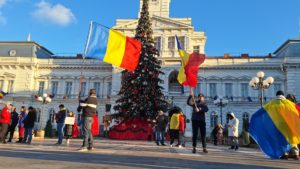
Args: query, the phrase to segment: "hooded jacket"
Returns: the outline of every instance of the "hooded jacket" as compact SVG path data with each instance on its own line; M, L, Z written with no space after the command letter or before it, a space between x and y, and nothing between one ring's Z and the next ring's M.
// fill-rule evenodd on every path
M235 117L234 113L230 113L231 116L233 116L233 119L229 120L228 125L229 125L228 130L228 136L231 137L238 137L239 131L238 133L239 120Z

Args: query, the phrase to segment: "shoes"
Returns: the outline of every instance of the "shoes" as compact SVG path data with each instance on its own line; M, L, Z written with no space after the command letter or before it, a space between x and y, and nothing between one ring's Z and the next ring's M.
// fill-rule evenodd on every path
M232 146L228 148L230 149L228 150L235 149L235 148L236 147Z
M173 144L171 144L170 147L173 147Z
M156 145L159 146L159 142L156 142Z
M7 143L11 143L12 141L13 140L8 140Z
M192 152L194 155L196 152L196 148L194 146Z
M208 152L206 148L203 148L203 152L205 153L209 153Z
M53 145L59 146L63 144L60 143L56 143Z
M288 155L284 155L280 157L280 159L287 160L288 160Z
M181 144L176 144L175 147L179 147L180 145Z
M87 148L83 147L82 147L77 151L82 152L87 152L89 150Z
M167 146L163 143L161 143L162 146Z
M5 141L1 142L4 144L7 144L7 142Z
M182 147L185 147L185 144L182 144Z
M95 149L96 148L90 147L86 148L89 150L87 151L91 151Z
M67 139L66 142L67 145L69 145L70 141L70 139Z
M179 145L178 148L182 148L182 145Z
M31 142L29 141L27 142L25 143L27 144L31 144Z

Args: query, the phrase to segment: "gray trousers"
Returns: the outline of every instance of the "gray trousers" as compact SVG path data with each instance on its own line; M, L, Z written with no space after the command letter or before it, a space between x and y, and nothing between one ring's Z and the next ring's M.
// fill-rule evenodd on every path
M93 117L84 117L83 120L83 131L84 135L83 139L83 143L82 147L90 148L93 147L93 140L92 129Z

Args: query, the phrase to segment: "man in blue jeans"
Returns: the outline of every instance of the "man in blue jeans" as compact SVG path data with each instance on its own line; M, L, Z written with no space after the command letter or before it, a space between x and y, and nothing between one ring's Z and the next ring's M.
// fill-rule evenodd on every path
M60 111L57 113L55 117L57 125L58 137L58 143L57 141L56 145L61 145L64 137L64 132L65 120L67 112L67 111L64 105L62 104L60 105L59 106Z
M83 109L82 118L83 131L84 135L83 140L83 144L79 151L84 151L93 150L93 141L92 128L93 118L96 113L96 110L98 102L95 89L91 89L89 95L89 97L83 101L81 101L78 111L82 111L80 110Z
M162 146L165 146L164 142L165 132L168 122L168 117L163 114L165 113L161 110L160 110L157 117L156 118L155 132L156 142L156 143L158 147L160 142Z

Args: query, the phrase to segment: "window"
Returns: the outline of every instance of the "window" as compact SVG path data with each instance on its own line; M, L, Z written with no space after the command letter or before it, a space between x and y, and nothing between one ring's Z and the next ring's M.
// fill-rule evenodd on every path
M12 93L13 91L14 80L9 80L8 83L7 93Z
M86 82L82 82L81 85L81 95L79 96L84 97L86 95L86 91L87 83Z
M249 113L245 112L243 115L243 124L242 128L243 126L243 131L247 131L248 133L249 129Z
M169 79L169 92L183 93L183 86L180 85L177 79L178 73L177 71L174 71L170 74Z
M100 97L100 82L94 82L94 88L96 91L97 98L98 97Z
M209 91L210 97L214 97L217 96L217 92L216 83L210 83L209 86Z
M232 92L233 94L232 89L232 83L225 83L225 97L229 97L228 98L233 96L233 95Z
M0 90L3 91L4 80L0 80Z
M69 98L71 96L72 88L72 82L66 82L65 91L65 96Z
M275 83L274 86L274 95L275 95L277 91L282 90L282 88L281 84L277 83Z
M107 96L110 96L111 95L112 87L112 82L108 82L107 85Z
M168 37L168 49L175 49L175 37Z
M161 37L155 37L154 39L155 45L155 47L160 53L161 49Z
M212 128L214 128L218 123L218 116L217 112L212 112L210 118L210 122L212 123L210 123Z
M201 93L202 93L201 90L201 85L202 84L198 83L195 89L195 90L194 94L197 95Z
M45 83L46 82L42 81L40 82L39 83L39 87L38 94L39 96L43 96L44 92Z
M241 86L241 97L245 98L249 96L249 94L248 87L249 89L248 85L250 84L246 83L242 83Z
M58 89L58 82L57 81L53 81L51 85L52 89L51 90L51 94L55 97L57 95Z
M200 46L193 46L193 52L198 53L200 53Z

